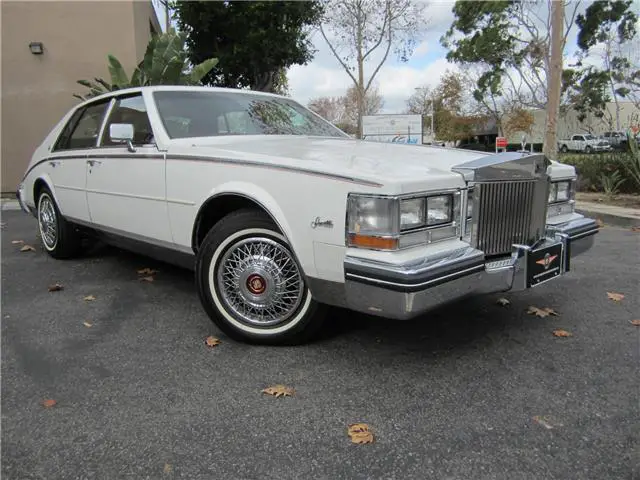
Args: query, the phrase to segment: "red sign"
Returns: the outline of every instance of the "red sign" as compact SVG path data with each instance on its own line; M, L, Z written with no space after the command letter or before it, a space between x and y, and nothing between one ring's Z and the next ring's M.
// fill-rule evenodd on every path
M499 148L506 148L507 146L507 141L506 137L497 137L496 140L496 147Z

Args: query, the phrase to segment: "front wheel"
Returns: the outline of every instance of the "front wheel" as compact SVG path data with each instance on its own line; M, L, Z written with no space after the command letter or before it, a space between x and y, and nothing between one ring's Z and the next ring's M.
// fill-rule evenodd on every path
M290 246L271 219L260 211L247 209L231 213L216 224L206 236L199 250L196 262L196 277L199 296L206 311L212 320L221 330L234 339L251 343L268 344L299 344L309 340L322 325L324 317L324 307L314 300Z

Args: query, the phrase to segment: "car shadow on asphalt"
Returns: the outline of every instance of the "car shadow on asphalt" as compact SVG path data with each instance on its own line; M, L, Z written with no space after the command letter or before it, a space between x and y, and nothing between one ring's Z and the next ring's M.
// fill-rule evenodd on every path
M444 305L414 319L401 321L363 314L342 308L332 307L328 309L326 321L322 329L312 343L316 346L357 337L359 343L379 344L380 343L400 345L404 348L426 350L454 350L469 344L474 345L489 341L494 341L497 336L506 337L510 340L518 342L517 338L531 328L537 328L534 323L522 321L525 304L519 305L517 300L513 300L515 304L504 307L497 305L496 301L499 295L487 295L467 298ZM159 270L165 283L171 283L171 288L187 295L197 295L193 275L193 271L112 246L101 244L95 244L86 253L84 258L91 259L100 258L118 266L128 276L132 270L148 267Z

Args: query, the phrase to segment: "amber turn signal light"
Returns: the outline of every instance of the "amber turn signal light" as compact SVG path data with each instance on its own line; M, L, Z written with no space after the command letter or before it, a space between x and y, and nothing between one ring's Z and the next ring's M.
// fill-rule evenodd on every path
M374 249L385 250L396 250L398 247L398 238L390 238L353 234L349 234L349 245L357 247Z

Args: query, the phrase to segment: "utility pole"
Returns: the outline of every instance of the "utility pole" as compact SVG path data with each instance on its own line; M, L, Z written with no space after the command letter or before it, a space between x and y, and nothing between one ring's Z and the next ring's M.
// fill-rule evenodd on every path
M551 0L551 47L550 70L547 82L548 103L547 108L546 129L544 141L543 152L545 156L551 159L557 159L557 127L559 112L562 81L563 45L564 11L564 0Z

